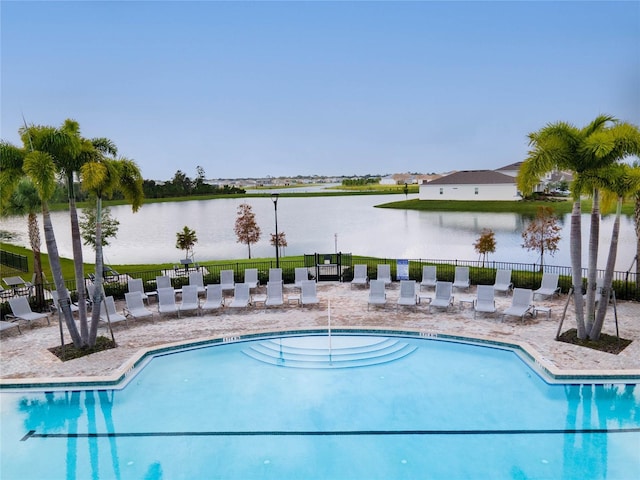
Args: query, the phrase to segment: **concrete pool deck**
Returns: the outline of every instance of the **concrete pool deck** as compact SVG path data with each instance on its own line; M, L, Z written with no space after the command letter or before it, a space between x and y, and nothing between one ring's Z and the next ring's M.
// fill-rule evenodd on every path
M496 298L497 314L479 314L475 320L471 300L476 292L455 292L455 305L447 312L434 310L431 314L425 300L416 307L396 307L400 283L395 282L387 288L387 303L385 307L368 307L368 289L343 283L321 282L317 286L320 305L303 307L295 301L288 303L285 297L299 293L292 286L284 285L285 305L279 308L255 306L245 309L225 309L216 313L178 318L174 316L159 318L154 300L149 308L155 312L153 320L130 320L128 328L122 324L114 325L114 335L119 347L63 363L47 349L60 345L58 318L52 314L50 327L43 319L32 327L21 323L22 335L15 330L3 333L0 342L0 386L57 382L100 381L121 377L145 352L161 346L219 338L231 338L258 332L291 331L301 329L326 329L328 322L328 302L331 304L331 328L386 329L419 332L425 335L451 335L514 344L522 347L534 357L536 362L554 374L573 376L622 376L640 378L640 304L635 302L617 302L617 312L620 337L633 341L624 351L616 355L554 341L567 296L534 301L536 306L550 308L550 319L544 309L534 318L526 316L524 322L515 317L508 317L502 323L500 313L511 304L511 298L498 294ZM610 306L602 333L615 335L615 322L612 308ZM575 328L570 305L562 330ZM99 335L108 336L108 330L100 326ZM433 290L421 292L425 295L433 294ZM71 342L67 333L65 343ZM123 305L118 303L119 313Z

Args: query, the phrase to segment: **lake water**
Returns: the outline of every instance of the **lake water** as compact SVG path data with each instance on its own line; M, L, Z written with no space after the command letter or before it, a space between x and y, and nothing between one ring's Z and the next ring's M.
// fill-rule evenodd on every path
M284 232L289 246L284 249L284 256L338 251L389 258L478 260L473 245L484 227L496 232L497 251L489 256L489 260L512 262L539 263L539 254L522 249L522 232L528 220L517 214L502 213L430 212L374 208L375 205L404 199L403 195L373 195L363 196L280 198L278 202L278 231ZM237 198L146 204L134 215L128 206L111 207L112 214L120 223L118 235L105 250L105 262L115 264L160 263L176 263L185 255L175 247L176 233L186 225L195 230L198 238L195 250L195 260L201 262L217 259L248 258L248 246L237 243L234 231L237 208L244 201L252 206L262 233L260 241L251 246L252 258L273 257L275 252L269 241L270 233L274 233L274 205L269 197L261 198ZM616 269L623 271L630 269L635 253L635 237L633 219L623 216ZM65 257L72 257L68 212L53 212L52 216L60 254ZM545 255L545 263L566 266L570 266L569 247L569 214L562 218L562 239L555 257ZM2 229L17 235L13 242L28 246L26 218L10 217L2 220ZM606 216L601 223L599 267L605 267L614 216ZM583 215L583 262L586 267L589 215ZM85 260L91 261L94 255L90 247L85 247Z

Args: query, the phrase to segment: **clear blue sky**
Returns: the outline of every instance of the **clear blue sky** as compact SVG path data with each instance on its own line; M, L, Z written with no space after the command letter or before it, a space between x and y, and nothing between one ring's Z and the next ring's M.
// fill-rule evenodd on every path
M153 1L139 2L17 2L1 1L1 137L16 144L23 113L28 123L59 125L67 118L77 119L85 137L108 137L117 144L121 155L137 160L146 179L170 179L178 168L195 178L197 164L204 167L207 177L229 177L378 174L412 171L427 173L461 169L497 168L526 158L528 133L559 119L582 126L603 112L640 125L640 2L518 2L212 2Z

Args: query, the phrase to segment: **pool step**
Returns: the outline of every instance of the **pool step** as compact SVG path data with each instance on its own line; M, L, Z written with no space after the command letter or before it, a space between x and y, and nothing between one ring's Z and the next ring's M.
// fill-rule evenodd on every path
M397 339L378 337L374 339L368 338L364 341L359 337L332 337L330 349L328 337L315 337L312 344L307 341L296 343L296 339L269 340L253 344L242 351L247 355L268 364L298 368L345 368L374 365L390 362L404 357L415 351L417 347Z

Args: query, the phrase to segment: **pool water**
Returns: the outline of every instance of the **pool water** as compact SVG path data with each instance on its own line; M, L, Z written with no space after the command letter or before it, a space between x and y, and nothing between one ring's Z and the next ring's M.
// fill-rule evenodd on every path
M577 478L640 479L640 390L635 384L569 385L547 383L513 351L477 345L406 337L334 336L329 347L327 337L264 338L158 355L122 389L0 393L1 436L0 477L4 479L200 479L405 479L534 479Z

